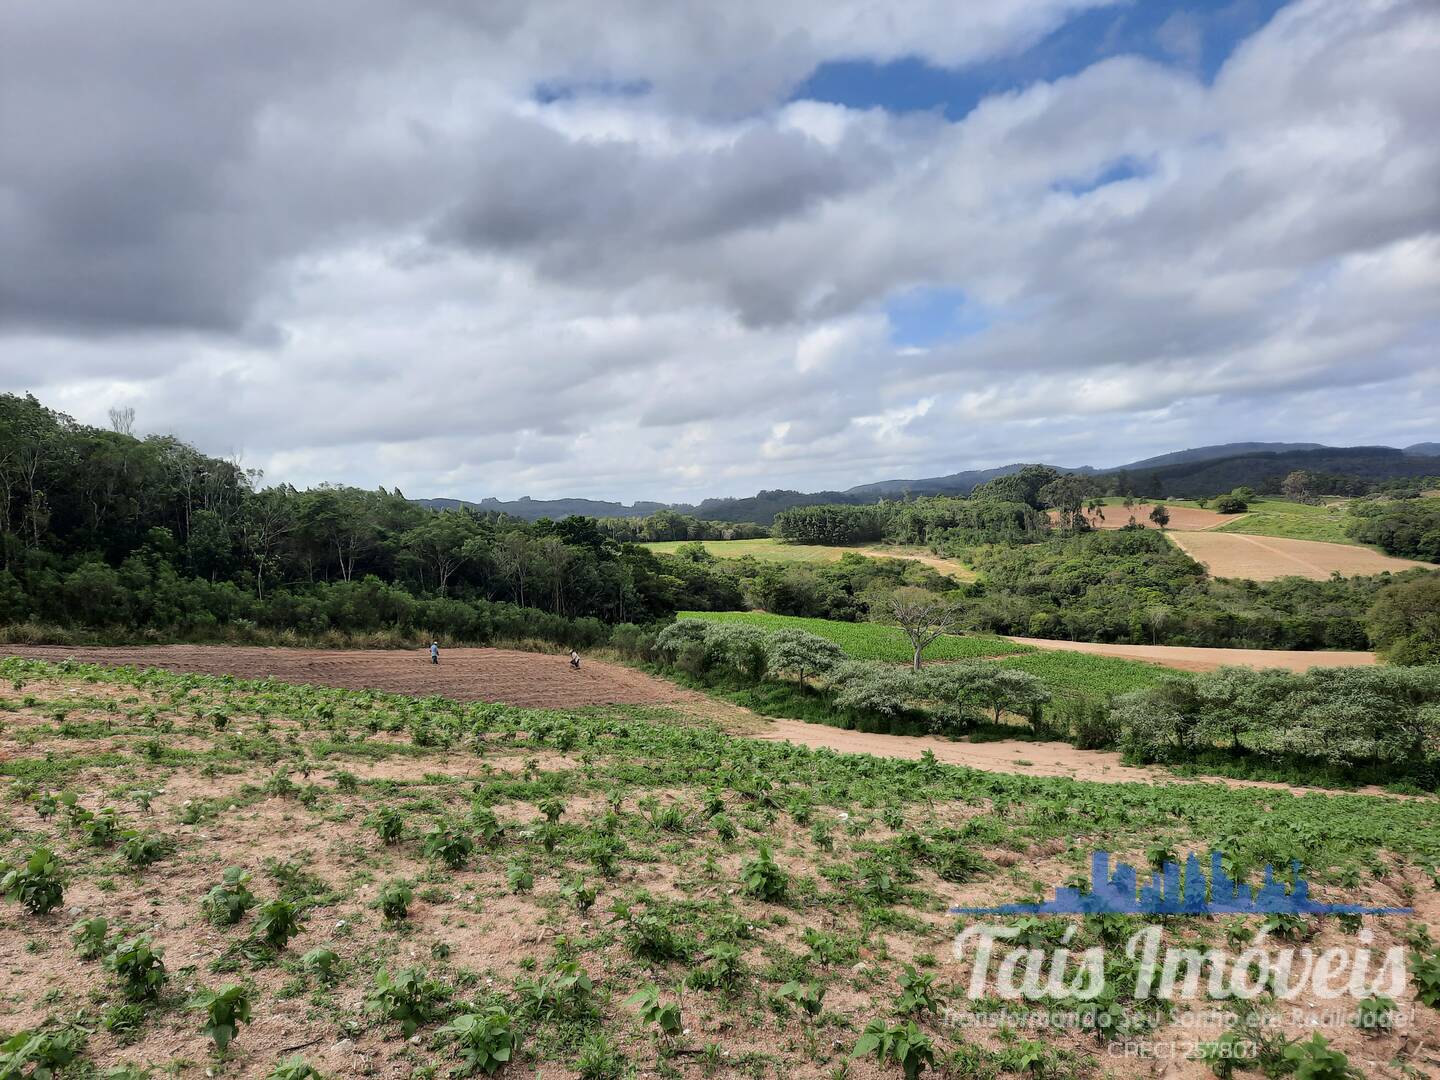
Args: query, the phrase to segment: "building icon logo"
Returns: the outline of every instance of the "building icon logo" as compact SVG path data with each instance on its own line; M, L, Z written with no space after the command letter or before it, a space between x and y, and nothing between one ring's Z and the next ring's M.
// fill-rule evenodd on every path
M1155 915L1289 914L1294 915L1412 915L1412 908L1319 903L1309 897L1309 884L1300 873L1300 863L1291 864L1296 876L1292 886L1275 878L1272 864L1265 864L1264 883L1258 890L1241 881L1233 881L1223 867L1223 852L1211 851L1208 880L1199 858L1192 852L1183 867L1169 860L1142 885L1137 869L1121 861L1110 871L1111 854L1100 850L1091 856L1091 879L1088 888L1059 886L1054 900L1042 903L1021 903L987 907L952 907L950 914L1017 915L1087 915L1096 914Z

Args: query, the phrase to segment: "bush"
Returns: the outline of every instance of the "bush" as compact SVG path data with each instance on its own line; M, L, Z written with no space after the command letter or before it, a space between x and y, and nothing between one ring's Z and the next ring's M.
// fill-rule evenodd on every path
M46 847L36 849L21 867L12 867L0 862L0 893L19 900L22 905L36 915L45 915L63 902L63 884L59 861Z
M208 919L217 926L235 925L255 903L255 898L248 888L250 875L239 866L224 868L221 882L213 887L202 901L202 910Z
M492 1006L481 1013L466 1013L456 1017L439 1030L439 1036L453 1038L462 1062L456 1071L458 1075L474 1075L477 1071L491 1075L511 1061L520 1043L508 1013L501 1006Z
M251 1022L251 1001L249 992L245 987L231 984L218 991L202 991L192 999L190 1007L205 1010L205 1022L201 1030L214 1042L217 1052L223 1055L238 1033L240 1023Z
M1216 498L1213 503L1213 511L1220 514L1233 514L1244 513L1248 511L1248 502L1244 497L1236 494L1226 494Z
M119 944L107 958L106 964L120 979L127 995L134 1000L157 998L166 976L162 949L153 946L148 937L142 935Z

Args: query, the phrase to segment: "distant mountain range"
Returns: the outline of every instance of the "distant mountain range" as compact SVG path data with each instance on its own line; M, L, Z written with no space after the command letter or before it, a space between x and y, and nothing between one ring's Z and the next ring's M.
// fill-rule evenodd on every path
M1417 443L1406 447L1330 447L1316 443L1238 442L1186 449L1107 468L1088 466L1053 466L1061 471L1091 475L1127 473L1147 483L1159 482L1168 497L1183 498L1212 495L1298 470L1379 479L1440 474L1440 442ZM748 498L710 498L697 504L646 502L630 504L578 498L538 500L527 497L510 501L488 498L475 502L446 498L419 499L415 501L438 510L465 506L531 520L579 515L598 517L645 517L665 508L709 520L769 524L777 513L794 507L827 503L865 504L887 498L928 495L966 495L987 481L1017 472L1031 463L1016 463L995 468L964 471L931 478L889 480L859 485L840 491L806 492L768 489Z

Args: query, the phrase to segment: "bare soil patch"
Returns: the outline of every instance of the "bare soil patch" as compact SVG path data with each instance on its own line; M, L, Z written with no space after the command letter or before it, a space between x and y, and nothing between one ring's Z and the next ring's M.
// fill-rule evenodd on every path
M1188 507L1166 505L1170 517L1167 531L1208 531L1241 518L1246 514L1221 514L1210 510ZM1087 515L1093 528L1116 530L1128 525L1132 515L1137 525L1147 528L1155 528L1149 517L1154 504L1138 503L1128 511L1123 505L1106 505L1103 510L1103 517L1095 514ZM1052 522L1058 516L1053 510L1051 514Z
M1349 667L1374 665L1378 662L1374 653L1362 651L1295 651L1096 643L1011 636L1008 640L1042 649L1079 652L1152 663L1178 670L1197 672L1213 671L1223 666L1235 666L1303 672L1313 667Z
M1263 788L1299 794L1313 793L1338 794L1330 789L1300 787L1274 782L1211 777L1196 779L1182 778L1162 769L1124 765L1120 754L1108 751L1080 750L1067 743L1012 740L972 743L935 737L900 736L867 733L792 720L773 720L756 738L783 741L812 748L828 748L836 751L918 761L928 749L942 762L986 771L1041 777L1058 777L1106 783L1215 783L1234 788ZM1379 787L1368 786L1344 794L1390 795Z
M1390 556L1359 546L1318 541L1271 537L1260 537L1237 533L1195 532L1171 533L1171 539L1216 577L1241 578L1260 581L1295 576L1316 580L1328 580L1334 571L1346 576L1376 574L1387 571L1397 573L1417 567L1434 568L1423 562Z
M440 695L457 700L495 702L535 708L568 708L603 705L665 705L697 702L700 696L624 666L585 659L579 671L571 670L565 656L488 648L444 649L439 666L431 664L427 653L374 650L334 650L186 645L133 647L0 645L0 654L57 662L69 659L80 662L261 679L353 689L369 689L417 696Z

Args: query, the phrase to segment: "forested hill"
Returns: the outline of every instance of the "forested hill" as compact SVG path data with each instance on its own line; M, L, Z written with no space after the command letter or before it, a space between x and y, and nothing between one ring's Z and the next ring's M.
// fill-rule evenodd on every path
M1103 488L1117 494L1179 498L1208 497L1245 485L1263 493L1278 493L1284 476L1299 469L1324 477L1346 478L1332 493L1352 493L1357 484L1440 474L1440 443L1419 443L1400 449L1385 447L1330 448L1315 443L1242 442L1185 449L1109 468L1036 466L1095 478ZM837 491L762 490L747 498L707 498L698 504L624 503L577 499L503 501L491 498L472 503L454 499L422 499L421 504L438 509L466 506L483 511L500 512L529 521L578 515L611 518L643 518L665 508L709 522L771 524L779 512L817 505L867 505L887 499L940 495L966 496L981 485L1033 466L1016 463L995 468L964 471L937 477L880 481Z

